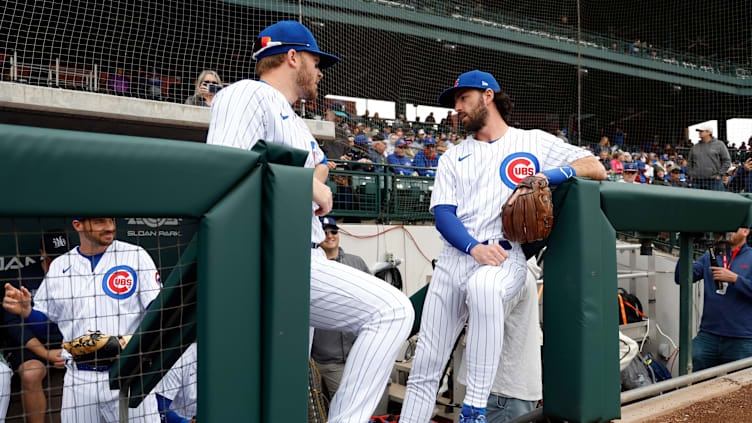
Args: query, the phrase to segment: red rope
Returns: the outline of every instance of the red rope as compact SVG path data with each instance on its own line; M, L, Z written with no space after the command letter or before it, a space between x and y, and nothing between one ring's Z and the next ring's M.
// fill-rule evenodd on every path
M405 231L416 247L417 249L427 262L431 263L431 261L421 249L417 242L409 230L402 225L398 225L372 235L356 235L351 233L343 228L340 227L340 231L346 235L358 239L367 239L377 237L386 233L397 229L401 229Z

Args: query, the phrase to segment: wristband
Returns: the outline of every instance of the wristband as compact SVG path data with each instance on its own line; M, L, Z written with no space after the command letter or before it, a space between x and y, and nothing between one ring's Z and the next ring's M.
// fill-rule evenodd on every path
M549 185L558 185L562 183L571 178L576 176L576 173L573 167L569 166L564 167L556 168L546 170L542 172L548 179Z

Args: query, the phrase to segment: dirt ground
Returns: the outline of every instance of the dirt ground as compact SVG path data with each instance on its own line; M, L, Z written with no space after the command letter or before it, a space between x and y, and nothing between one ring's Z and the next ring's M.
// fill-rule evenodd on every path
M735 423L752 422L752 385L748 385L728 395L722 396L709 401L699 402L687 408L681 409L659 418L648 420L643 423L677 423L681 422L704 423Z

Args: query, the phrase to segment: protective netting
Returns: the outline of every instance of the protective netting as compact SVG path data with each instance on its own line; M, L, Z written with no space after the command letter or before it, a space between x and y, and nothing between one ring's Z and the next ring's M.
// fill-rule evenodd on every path
M417 137L420 129L439 137L440 149L463 139L464 133L453 116L437 104L437 95L465 71L479 69L493 73L516 106L509 123L520 128L539 128L600 152L599 141L608 142L610 161L614 146L632 153L646 153L646 162L659 161L668 174L670 165L681 166L684 174L691 140L698 140L693 125L708 121L716 122L713 136L727 142L736 167L747 155L738 148L752 136L750 121L731 121L750 117L752 86L752 31L747 24L752 8L748 2L736 1L710 7L704 2L636 1L612 3L589 0L506 2L501 1L379 0L250 0L124 1L36 2L8 0L0 21L0 60L3 80L183 103L198 91L195 83L204 70L215 70L223 84L255 76L251 53L254 37L266 26L283 19L300 20L313 32L322 50L342 57L342 62L324 73L317 101L295 105L307 118L338 120L338 149L327 156L339 160L349 148L347 136L356 134ZM419 149L407 150L411 158Z
M189 419L196 415L197 354L195 340L197 279L195 255L197 220L176 218L117 218L114 226L108 226L108 218L86 219L81 227L75 229L70 218L0 218L0 290L5 300L0 325L0 419L10 422L85 421L93 416L103 415L116 422L119 413L118 390L110 390L110 369L120 362L119 381L134 377L147 395L142 397L142 407L129 409L129 415L150 414L159 421L157 413L173 411ZM76 350L67 351L64 342L95 331L129 340L139 339L139 349L122 351L136 364L133 372L126 375L124 362L101 356L76 357ZM23 319L10 307L22 286L31 295L33 312ZM163 367L162 363L170 357L175 365Z

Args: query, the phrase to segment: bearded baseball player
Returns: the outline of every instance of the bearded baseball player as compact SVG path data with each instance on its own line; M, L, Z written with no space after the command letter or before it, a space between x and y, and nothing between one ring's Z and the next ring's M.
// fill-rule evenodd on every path
M311 242L310 323L311 327L357 333L357 338L346 361L340 386L331 403L328 422L333 423L363 423L368 421L382 394L400 347L411 330L414 313L410 302L402 292L377 278L327 258L319 244L326 238L317 215L325 215L332 209L332 193L325 184L328 174L326 158L305 123L290 107L299 99L316 100L318 81L323 77L322 70L338 62L338 58L320 51L312 34L306 27L296 21L281 21L263 30L256 40L253 55L260 81L245 80L235 83L219 92L213 102L207 143L234 147L249 150L261 139L308 151L306 167L314 168Z
M49 320L57 323L65 341L69 341L93 331L114 335L134 333L146 310L159 293L161 284L156 267L148 253L142 247L115 240L115 219L97 218L74 218L72 223L80 238L80 245L52 261L45 277L33 298L34 304L32 309L31 293L23 285L20 290L7 283L3 306L9 312L21 316L25 323L45 322ZM118 422L119 418L118 391L109 389L109 365L76 363L65 349L62 353L66 363L61 414L61 422L68 423ZM150 394L139 407L129 411L129 421L143 423L160 421L155 396Z
M430 208L435 217L436 227L444 239L444 245L425 300L416 354L409 378L400 421L404 423L426 423L431 419L441 375L459 333L467 321L467 387L459 422L468 423L486 422L485 408L498 366L504 338L504 309L525 283L527 269L525 257L519 243L505 239L500 212L519 182L530 175L542 177L555 186L576 175L601 180L606 178L605 170L589 152L568 144L541 130L522 130L510 127L505 122L514 106L491 74L475 70L460 75L453 86L442 93L438 100L441 105L455 108L464 127L473 135L440 157Z

